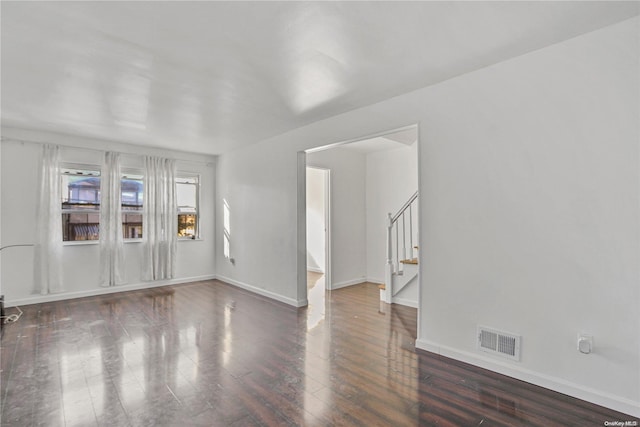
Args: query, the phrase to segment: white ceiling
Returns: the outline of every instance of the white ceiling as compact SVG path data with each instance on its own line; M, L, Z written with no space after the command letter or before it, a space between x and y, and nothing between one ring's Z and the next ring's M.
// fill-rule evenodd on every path
M139 144L218 154L280 134L294 128L456 76L629 18L639 13L638 2L208 2L1 2L2 74L1 108L3 126L44 130Z

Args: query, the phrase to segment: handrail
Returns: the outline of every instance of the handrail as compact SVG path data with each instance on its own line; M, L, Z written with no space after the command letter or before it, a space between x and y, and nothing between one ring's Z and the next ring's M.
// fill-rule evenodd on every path
M395 216L388 214L387 232L387 248L385 274L385 289L384 300L388 303L392 303L392 298L395 293L393 287L393 274L403 274L404 267L402 265L401 260L413 259L414 250L413 241L414 228L413 223L414 221L412 207L418 196L417 190L407 201L398 212ZM409 222L408 226L409 232L408 240L405 213L408 209ZM398 220L402 218L402 230L400 230L400 224ZM410 243L407 249L407 239ZM410 255L407 259L407 251Z
M418 191L416 191L408 200L396 214L391 218L391 222L393 223L397 221L397 220L402 214L412 203L418 196Z

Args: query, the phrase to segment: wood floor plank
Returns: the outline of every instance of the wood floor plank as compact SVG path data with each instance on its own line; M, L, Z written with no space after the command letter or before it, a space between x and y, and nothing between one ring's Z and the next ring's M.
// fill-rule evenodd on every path
M632 417L444 357L415 349L417 321L415 308L380 303L378 285L364 283L325 293L325 306L313 301L312 307L297 309L214 280L21 307L25 315L16 323L6 325L1 343L0 417L3 426L48 425L102 425L117 426L159 425L354 426L603 426L605 421L637 421ZM310 319L318 313L325 313L318 322Z

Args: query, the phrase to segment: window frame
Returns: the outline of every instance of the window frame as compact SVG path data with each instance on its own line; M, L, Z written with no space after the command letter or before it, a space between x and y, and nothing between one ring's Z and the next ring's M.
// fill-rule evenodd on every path
M187 215L195 214L195 232L192 237L186 236L177 236L178 241L202 240L201 227L200 228L201 206L201 176L199 173L191 172L177 171L174 179L176 186L176 222L178 222L181 214L177 201L177 189L178 181L182 179L188 180L195 179L195 184L183 183L189 185L194 185L196 191L195 198L195 213L181 213ZM178 232L177 228L175 232Z
M80 209L63 209L62 204L68 190L68 184L66 187L62 185L64 175L70 175L64 171L73 172L91 172L91 175L87 175L74 173L73 175L80 176L95 176L102 179L102 167L98 165L79 163L72 163L64 162L60 164L60 174L59 172L60 186L61 227L64 227L63 215L76 213L83 214L97 214L99 219L102 205L98 203L98 208L94 210ZM201 204L202 200L201 191L201 173L178 171L175 176L176 194L179 180L195 180L195 183L182 183L195 186L195 213L188 212L181 213L176 205L175 221L178 221L180 215L195 215L195 232L193 236L177 236L178 241L202 240L201 221ZM142 181L144 195L144 187L146 179L143 171L137 168L122 168L121 173L121 180L131 176ZM99 244L99 238L94 240L64 240L64 228L63 231L63 246ZM128 243L143 242L145 234L143 228L142 233L142 237L134 238L128 238L123 236L124 243ZM142 216L144 223L145 202L143 197L142 210L132 211ZM121 200L121 220L123 222L127 213L122 207L122 198Z
M73 176L96 177L102 178L102 171L100 166L87 164L67 163L61 163L59 167L60 192L59 196L61 213L62 241L63 245L97 244L100 239L74 240L64 240L65 234L65 223L64 219L65 215L80 214L93 214L98 215L98 228L100 224L100 213L102 208L101 203L97 204L97 209L92 210L82 209L64 209L63 204L68 192L68 185L63 187L63 177L73 175ZM90 172L93 174L78 174L79 172Z
M133 168L121 168L121 186L123 179L130 179L134 176L133 180L140 180L142 183L142 193L144 196L144 187L146 180L143 171L139 169ZM144 225L142 225L142 237L136 237L128 238L123 235L123 239L125 243L130 242L142 242L144 239ZM130 212L130 214L137 214L141 215L142 224L144 224L145 201L143 196L142 203L142 209ZM120 193L121 215L121 220L123 227L123 234L124 232L124 215L127 215L128 211L123 210L122 193L122 186Z

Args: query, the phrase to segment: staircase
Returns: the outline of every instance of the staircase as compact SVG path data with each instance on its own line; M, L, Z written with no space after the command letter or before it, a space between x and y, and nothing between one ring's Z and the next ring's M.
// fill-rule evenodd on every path
M387 227L387 257L385 271L385 284L380 286L380 294L381 300L387 303L400 302L395 300L396 296L409 285L417 280L418 270L418 259L417 254L418 246L413 244L417 242L417 202L418 194L416 191L395 215L388 214L389 220Z

